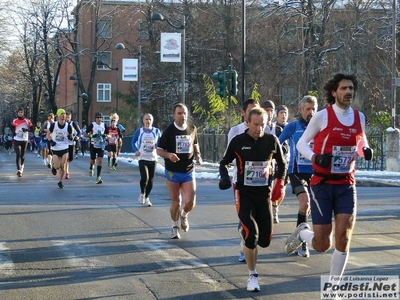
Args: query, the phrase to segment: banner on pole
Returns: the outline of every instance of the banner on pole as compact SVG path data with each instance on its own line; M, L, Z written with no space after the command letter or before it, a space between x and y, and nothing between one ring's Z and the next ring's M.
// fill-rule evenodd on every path
M124 81L138 81L138 59L123 59L122 79Z
M161 62L181 62L181 33L161 33Z

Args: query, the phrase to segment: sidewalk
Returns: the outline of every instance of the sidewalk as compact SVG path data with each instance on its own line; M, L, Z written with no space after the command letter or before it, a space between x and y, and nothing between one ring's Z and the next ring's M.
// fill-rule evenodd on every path
M380 187L400 187L400 172L376 171L363 171L356 171L356 182L357 186ZM196 178L200 179L210 179L219 180L219 163L203 162L203 165L195 165ZM121 153L119 159L121 161L138 166L138 163L133 153ZM159 158L156 172L159 174L164 174L164 159Z

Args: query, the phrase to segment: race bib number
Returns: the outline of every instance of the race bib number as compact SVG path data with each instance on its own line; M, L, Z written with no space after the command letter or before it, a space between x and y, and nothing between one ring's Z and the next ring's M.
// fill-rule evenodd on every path
M265 186L269 185L269 180L270 164L266 161L246 161L245 164L245 170L244 185L249 186Z
M147 153L151 153L153 152L155 147L154 142L153 140L144 140L143 143L143 151Z
M193 148L191 137L190 135L177 135L176 138L176 153L181 154L187 154L192 152L192 146Z
M55 140L58 142L62 142L65 140L65 136L64 133L60 132L58 132L57 134L56 132Z
M312 165L312 161L307 159L298 151L297 150L298 156L298 165ZM310 142L309 145L312 150L314 146L314 142Z
M25 137L25 133L21 130L20 129L17 133L17 137L22 138L24 138Z
M115 144L117 139L118 138L114 135L112 135L110 139L109 138L109 142L112 144Z
M354 171L355 165L355 159L357 155L356 148L356 146L333 146L332 156L333 154L332 163L332 167L331 172L334 173L349 173Z

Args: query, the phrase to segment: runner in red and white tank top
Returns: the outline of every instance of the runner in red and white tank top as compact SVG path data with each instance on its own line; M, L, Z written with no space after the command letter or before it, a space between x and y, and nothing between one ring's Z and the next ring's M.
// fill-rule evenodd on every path
M311 181L311 187L313 194L311 205L313 232L307 223L300 223L295 232L286 240L285 253L291 255L304 241L318 252L324 252L330 249L333 243L332 236L334 236L335 249L331 260L330 277L342 276L349 258L350 243L355 224L357 208L357 196L354 173L358 154L368 160L372 160L373 152L369 145L364 132L365 128L365 115L351 107L358 85L357 78L353 75L337 74L324 85L325 99L329 106L321 111L317 112L310 122L297 144L298 151L307 159L311 160L315 171ZM314 146L312 149L309 144L314 139ZM335 227L331 224L334 215Z

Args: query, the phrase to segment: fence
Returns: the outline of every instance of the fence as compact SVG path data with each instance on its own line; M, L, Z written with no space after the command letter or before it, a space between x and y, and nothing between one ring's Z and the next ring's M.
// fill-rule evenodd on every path
M222 158L226 148L227 140L227 134L201 133L198 136L199 142L203 160L218 163ZM372 161L365 161L362 157L358 157L357 164L357 170L386 170L386 146L384 133L381 134L368 136L369 143L374 151L374 156ZM126 136L123 143L122 152L131 152L133 151L131 146L132 136Z

